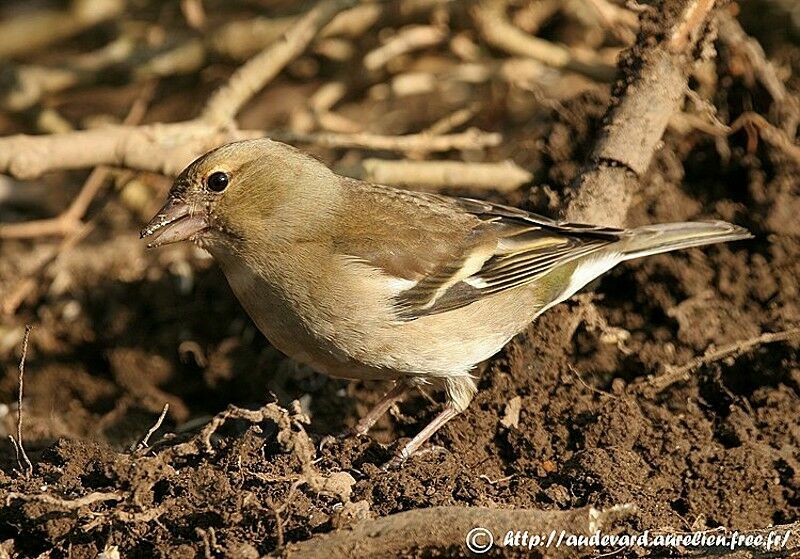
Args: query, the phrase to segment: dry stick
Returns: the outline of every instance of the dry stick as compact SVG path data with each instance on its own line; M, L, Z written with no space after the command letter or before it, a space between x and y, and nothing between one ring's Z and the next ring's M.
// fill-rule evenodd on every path
M97 24L119 16L123 11L126 5L124 0L92 0L91 2L83 1L74 1L71 8L67 10L41 10L31 13L27 13L0 23L0 37L4 37L0 44L0 59L16 57L31 51L37 50L59 41L76 35Z
M113 65L120 66L131 60L135 44L133 40L127 37L120 37L97 50L75 55L57 65L19 64L7 64L10 70L11 80L0 94L0 107L13 111L20 111L33 106L40 101L43 96L81 85L94 83L100 80L106 70Z
M199 155L225 142L262 137L273 133L275 138L290 141L307 142L330 147L354 147L391 151L444 151L488 147L498 145L501 140L500 134L477 131L471 131L445 136L432 136L425 134L390 136L363 134L268 132L257 130L222 130L198 120L172 124L158 124L143 126L118 126L96 130L41 136L16 135L0 139L0 171L20 179L32 179L50 171L82 168L101 165L122 167L174 176Z
M778 149L797 163L800 164L800 146L793 142L784 130L776 127L769 122L762 116L756 113L744 113L729 127L728 134L733 133L743 128L749 131L752 129L770 145Z
M81 497L74 499L64 499L45 493L35 494L11 492L6 497L6 503L7 507L13 500L18 500L26 502L34 502L46 504L62 510L73 510L100 502L109 501L121 501L125 496L118 492L93 492Z
M290 62L304 51L319 32L336 14L355 4L355 0L322 0L290 28L282 39L262 51L236 70L224 86L217 90L208 101L201 115L201 120L218 125L229 125L241 108Z
M496 146L501 143L502 137L499 133L492 133L471 129L461 133L442 135L434 135L426 133L391 136L367 133L344 134L340 133L324 132L309 133L285 131L275 131L268 134L270 138L291 143L305 143L327 148L354 148L384 151L411 152L444 152L454 150L470 150Z
M571 187L573 195L566 212L566 218L571 221L612 225L623 225L640 177L646 172L672 115L679 111L686 92L690 59L688 54L699 39L713 5L713 0L687 0L665 41L648 47L649 37L640 37L642 53L633 75L627 76L627 86L607 112L605 125L595 146L587 167Z
M382 68L391 60L403 54L441 44L447 37L446 33L440 28L432 26L411 26L400 31L383 45L367 53L363 59L364 66L370 71L376 71Z
M77 169L101 165L125 167L175 176L198 155L225 142L264 136L263 131L243 131L230 128L231 121L244 104L282 70L293 58L302 53L323 26L337 13L356 0L323 0L289 29L283 39L267 48L239 68L231 77L229 81L212 95L200 119L177 123L140 126L118 126L102 129L43 136L18 135L0 139L0 171L19 178L30 179L52 170Z
M689 48L697 43L703 30L704 24L710 12L714 6L716 0L690 0L686 5L680 18L672 30L671 36L666 45L668 50L674 54L684 54L688 52Z
M480 526L491 533L496 547L504 547L504 536L508 531L533 526L541 533L547 534L552 531L578 535L588 535L602 529L608 529L617 519L635 513L635 508L630 505L621 505L601 511L590 506L566 511L552 511L479 507L442 506L407 511L359 523L349 530L340 530L314 537L307 541L288 545L280 553L281 557L326 558L348 558L393 557L415 555L424 550L451 550L456 547L466 554L466 539L471 530ZM548 549L548 557L573 557L576 550L564 546ZM473 540L478 546L487 544L485 532Z
M31 475L33 471L33 466L24 448L23 435L23 405L24 383L24 369L28 346L29 338L32 329L32 325L28 324L25 328L23 340L21 357L18 370L18 394L17 427L17 436L16 441L12 435L9 436L14 447L18 466L21 473L24 472L26 477ZM20 458L24 459L25 467L23 468L22 462Z
M50 235L67 235L80 229L83 225L82 220L92 202L105 182L110 172L107 167L95 167L87 178L79 193L64 212L54 218L30 221L17 224L0 225L0 239L7 238L26 238ZM155 89L155 84L151 82L145 86L132 105L122 124L129 126L138 124L144 117L150 100Z
M483 38L493 46L514 55L532 58L548 66L577 72L599 81L611 81L615 74L615 67L605 62L594 54L581 53L569 47L544 40L527 34L510 23L505 15L506 2L495 0L483 0L473 8L473 18Z
M32 179L54 170L72 170L103 165L159 173L171 176L177 175L186 165L199 155L223 143L236 140L264 136L262 131L221 130L218 126L199 121L137 126L115 126L99 129L41 136L19 135L0 138L0 171L20 179Z
M165 403L161 413L154 425L150 428L144 437L135 447L134 452L138 452L148 447L150 437L160 428L164 420L169 409L169 403Z
M481 102L473 102L468 106L457 110L439 119L429 126L420 132L420 134L427 135L441 135L449 133L452 130L469 122L472 118L478 114L482 106Z
M461 126L469 121L480 111L482 104L479 102L473 102L468 106L455 111L442 117L421 131L419 135L427 137L436 136L443 136L447 134L452 130ZM412 160L425 159L429 152L422 150L414 150L406 152L407 157ZM498 141L502 138L498 133ZM474 131L474 129L470 129L466 132Z
M594 13L602 26L610 30L621 41L626 45L634 42L639 28L639 24L638 19L635 13L623 7L613 3L608 0L581 0L582 4Z
M0 300L0 313L7 315L13 315L25 299L37 286L37 280L48 266L75 246L88 235L94 227L94 223L91 219L84 226L67 236L56 246L51 248L47 254L26 277L19 280L9 291L8 295Z
M551 20L563 9L568 9L567 3L560 0L540 0L536 2L531 2L514 12L513 17L513 23L529 34L536 35L543 26Z
M237 61L243 61L270 45L284 33L298 20L298 16L252 19L230 22L217 29L208 29L204 40L193 37L180 41L167 51L147 44L142 45L132 38L123 36L95 51L73 57L59 65L20 64L12 67L11 82L0 95L0 106L16 112L35 105L45 95L81 85L102 82L109 74L108 70L112 65L129 73L133 82L160 77L191 73L199 70L210 56L222 56ZM396 11L407 17L447 0L429 0L422 2L415 0L396 0L394 11L381 4L362 4L342 12L320 31L319 38L338 36L359 37L384 14Z
M793 338L800 338L800 327L794 329L771 333L766 333L750 339L730 343L712 351L706 351L704 355L695 357L683 365L677 366L670 365L666 366L664 372L649 379L644 388L656 394L678 382L691 380L691 372L701 367L723 359L730 356L737 356L765 344L787 341Z
M791 138L795 137L800 119L800 101L795 94L788 92L784 83L778 76L774 65L767 59L763 49L757 40L747 35L737 20L730 14L726 12L721 12L718 17L719 40L731 49L742 52L749 62L757 78L773 98L778 108L782 129Z
M205 26L207 19L201 0L181 0L180 5L181 11L188 25L194 29L202 31Z
M493 189L503 192L509 192L532 180L532 174L511 161L492 163L472 163L456 161L425 161L366 159L362 163L362 168L353 173L358 178L384 184L438 189L449 188Z
M109 172L108 167L96 167L89 175L79 193L67 209L59 215L53 218L29 221L20 223L0 224L0 239L16 239L47 236L63 236L77 231L82 225L81 220L91 201L105 182Z

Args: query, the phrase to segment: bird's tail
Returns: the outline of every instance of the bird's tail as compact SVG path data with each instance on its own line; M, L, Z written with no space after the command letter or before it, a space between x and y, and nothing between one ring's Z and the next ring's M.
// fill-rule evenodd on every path
M697 222L681 222L650 225L629 229L623 236L619 243L623 261L670 251L709 244L752 238L750 232L742 227L721 221L701 221Z

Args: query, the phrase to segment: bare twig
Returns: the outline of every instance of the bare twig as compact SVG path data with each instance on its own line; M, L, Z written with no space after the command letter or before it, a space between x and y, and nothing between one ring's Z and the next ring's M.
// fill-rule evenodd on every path
M621 6L606 0L581 0L581 4L585 5L602 25L611 31L621 41L626 45L634 42L639 26L638 19L635 13Z
M424 133L393 136L365 133L346 134L325 132L311 133L303 133L283 131L275 131L268 134L273 139L290 143L306 143L321 147L332 148L353 148L383 151L410 152L444 152L454 150L468 150L496 146L500 144L502 139L501 134L485 132L475 129L471 129L461 133L442 135L435 135Z
M678 382L691 380L691 372L701 367L728 357L739 355L765 344L788 341L793 338L800 338L800 327L789 330L772 333L765 333L756 337L731 343L711 351L707 351L704 355L693 358L683 365L679 366L666 366L663 372L649 379L644 387L647 391L658 393Z
M800 146L794 143L784 130L776 127L759 114L750 112L741 115L730 127L729 134L745 128L748 132L752 132L764 139L767 143L783 152L786 156L792 159L800 165Z
M492 189L504 192L512 191L532 179L532 174L510 161L495 163L468 163L456 161L424 161L364 159L361 169L343 171L359 178L383 184L439 189L452 188Z
M110 169L100 166L92 170L78 194L66 210L54 218L30 221L18 224L0 225L0 239L7 238L25 238L54 235L67 235L75 232L82 228L83 224L82 219L88 210L91 203L97 195L110 174ZM144 117L151 97L155 89L155 83L150 83L145 86L132 105L122 124L129 126L138 124Z
M95 225L91 220L79 229L71 233L56 246L51 248L45 256L38 263L33 270L29 271L27 276L18 280L5 297L0 300L0 313L7 315L13 315L25 299L38 285L37 280L48 266L69 251L89 234Z
M519 27L529 34L536 35L541 28L563 9L568 2L564 2L560 0L538 0L523 5L517 10L513 14L512 20L514 25Z
M6 503L7 505L16 500L27 502L37 502L49 505L62 510L74 510L100 502L111 501L121 501L125 496L119 492L93 492L81 497L74 499L65 499L46 493L35 494L11 492L6 497Z
M710 11L714 8L715 0L691 0L686 3L682 14L677 23L672 29L671 35L666 45L668 50L674 54L681 54L686 53L691 46L696 44L703 30L704 25L708 18Z
M473 10L473 17L477 26L485 40L496 47L517 56L529 57L550 66L580 73L598 81L610 81L614 77L616 70L614 66L607 63L592 53L581 52L563 45L553 43L527 34L510 23L505 15L505 2L494 0L483 0Z
M470 121L479 111L481 107L481 103L475 102L466 107L455 111L441 118L423 130L420 134L433 135L440 135L449 133L450 131L463 125Z
M201 120L218 125L228 125L243 106L290 62L303 52L324 26L338 13L354 4L356 0L321 0L315 7L294 23L281 40L269 46L236 70L226 83L211 96L201 116Z
M394 58L406 53L440 44L446 39L445 31L433 26L411 26L401 30L383 45L367 53L363 59L364 65L369 71L377 71Z
M125 8L125 0L98 0L88 1L74 0L68 10L41 10L0 22L0 37L4 37L0 44L0 59L16 57L31 51L37 50L59 41L76 35L100 23L118 16Z
M91 201L104 183L108 175L109 170L105 167L96 167L89 175L78 195L64 212L53 218L29 221L21 223L0 224L0 239L26 238L48 236L63 236L77 231L82 225L81 220Z
M197 30L201 30L205 27L206 19L206 15L201 0L181 0L180 5L181 11L185 19L189 26Z
M164 420L169 409L169 403L165 403L162 411L154 425L150 428L144 437L135 447L134 452L138 452L148 447L150 437L160 428Z
M179 123L136 126L114 126L106 128L40 136L17 135L0 138L0 171L21 179L32 179L50 171L77 169L106 165L160 173L170 176L177 175L183 167L199 155L223 143L235 140L263 136L263 132L224 130L201 121L188 121Z
M24 384L24 371L27 354L29 338L32 329L32 325L26 325L23 339L21 356L18 369L18 398L17 421L17 434L16 441L12 435L9 436L14 447L19 471L28 477L33 473L33 466L24 448L23 435L23 406ZM25 464L23 468L23 459Z
M784 132L791 138L795 138L800 120L800 101L795 93L790 93L783 82L778 76L774 65L768 60L764 51L758 41L747 34L736 19L729 13L721 11L717 18L720 41L729 48L744 55L757 79L771 95L778 109L775 122L779 123Z

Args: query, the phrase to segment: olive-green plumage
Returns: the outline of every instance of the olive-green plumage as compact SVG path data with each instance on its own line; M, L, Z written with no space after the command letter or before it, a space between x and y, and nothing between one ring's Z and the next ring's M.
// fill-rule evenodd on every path
M404 387L430 383L445 390L447 409L403 450L409 455L443 423L467 407L476 390L471 371L475 364L490 357L537 316L622 260L693 246L749 237L744 229L720 221L653 225L628 230L558 222L517 209L475 200L411 192L337 176L320 162L286 145L265 139L225 145L193 162L176 181L166 206L142 234L156 236L155 245L189 238L212 253L224 271L233 290L256 324L276 348L324 373L345 378L395 380L399 385L358 427L363 433Z

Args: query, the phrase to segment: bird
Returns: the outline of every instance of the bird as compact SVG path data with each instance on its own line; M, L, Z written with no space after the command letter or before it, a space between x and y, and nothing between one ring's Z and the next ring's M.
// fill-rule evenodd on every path
M424 428L399 449L393 461L400 464L419 450L438 429L467 408L477 391L474 367L494 355L546 310L567 299L591 281L623 261L674 250L753 237L745 228L722 221L661 223L625 229L559 221L513 207L474 199L400 189L337 175L321 161L287 144L263 138L225 144L196 159L175 179L164 205L140 233L154 247L187 240L208 251L219 265L236 297L271 345L289 357L333 378L392 381L394 385L352 429L353 434L366 435L375 422L410 390L429 386L444 393L444 406Z

